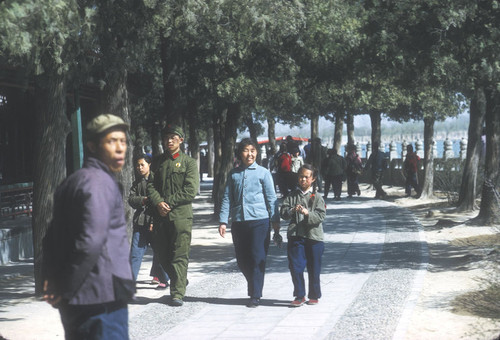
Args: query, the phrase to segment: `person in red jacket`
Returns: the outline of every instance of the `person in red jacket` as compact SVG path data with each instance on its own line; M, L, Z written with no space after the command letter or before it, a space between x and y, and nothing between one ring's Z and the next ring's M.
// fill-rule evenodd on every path
M412 186L417 194L417 199L421 195L421 191L420 187L418 183L418 162L420 161L420 157L413 151L413 147L411 144L407 146L407 154L403 165L404 173L406 177L405 186L405 192L407 197L411 196L411 192Z
M292 174L291 171L292 158L290 154L289 154L287 150L287 146L284 141L280 146L279 152L277 153L275 157L277 173L276 172L277 183L281 194L283 198L287 196L289 192L290 178Z

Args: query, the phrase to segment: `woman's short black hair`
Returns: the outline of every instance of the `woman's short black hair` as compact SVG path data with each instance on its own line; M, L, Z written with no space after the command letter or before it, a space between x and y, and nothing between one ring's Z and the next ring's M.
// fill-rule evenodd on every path
M250 138L245 138L241 140L237 147L235 151L235 157L239 160L241 160L241 154L244 149L245 148L250 145L254 146L258 154L258 143L253 140Z

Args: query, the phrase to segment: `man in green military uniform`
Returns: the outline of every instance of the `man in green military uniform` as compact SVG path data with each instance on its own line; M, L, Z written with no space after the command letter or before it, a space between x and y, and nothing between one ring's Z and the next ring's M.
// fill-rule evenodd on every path
M182 306L187 284L187 271L188 267L193 215L192 208L192 202L198 191L199 183L199 173L196 161L185 154L180 150L180 146L184 140L184 133L180 127L167 126L162 132L163 141L166 151L155 162L155 176L153 182L148 183L147 189L148 195L152 203L156 208L158 213L154 223L154 240L161 264L171 279L170 290L171 298L170 305L175 306Z

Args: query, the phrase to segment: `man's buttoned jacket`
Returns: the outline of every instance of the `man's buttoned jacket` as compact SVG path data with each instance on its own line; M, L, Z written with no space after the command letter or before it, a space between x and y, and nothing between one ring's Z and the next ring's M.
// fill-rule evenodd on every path
M193 219L192 202L199 190L199 173L197 163L194 159L179 151L174 157L168 153L162 154L157 162L158 166L154 170L155 175L153 181L148 182L147 190L149 198L154 208L161 202L165 202L173 209L165 216L170 221L181 219Z

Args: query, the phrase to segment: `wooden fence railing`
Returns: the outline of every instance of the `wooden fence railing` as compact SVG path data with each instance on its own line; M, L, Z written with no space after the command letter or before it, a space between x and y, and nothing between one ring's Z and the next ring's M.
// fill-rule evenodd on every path
M28 216L30 216L32 212L33 194L33 187L32 183L22 183L14 185L2 186L0 188L0 217L10 217L14 218L19 215L25 214Z

